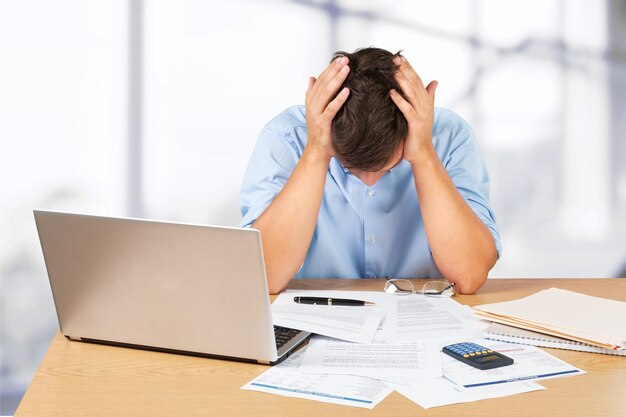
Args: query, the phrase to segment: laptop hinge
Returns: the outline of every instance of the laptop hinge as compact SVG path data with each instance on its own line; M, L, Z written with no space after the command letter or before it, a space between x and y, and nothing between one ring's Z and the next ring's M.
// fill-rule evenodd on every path
M72 336L68 335L65 335L66 338L70 340L78 341L82 341L83 340L79 337Z

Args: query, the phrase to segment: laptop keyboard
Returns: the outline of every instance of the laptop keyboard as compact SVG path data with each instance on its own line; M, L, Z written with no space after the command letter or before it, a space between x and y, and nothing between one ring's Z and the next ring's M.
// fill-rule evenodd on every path
M276 326L274 326L274 330L277 350L278 349L288 342L293 338L298 335L302 331L293 329Z

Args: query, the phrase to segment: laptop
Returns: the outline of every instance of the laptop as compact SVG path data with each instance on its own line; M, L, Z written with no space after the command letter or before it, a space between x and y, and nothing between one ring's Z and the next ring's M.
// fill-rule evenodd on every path
M58 318L61 333L70 340L269 364L279 363L300 347L311 333L273 326L260 233L255 229L187 224L125 218L116 218L48 211L35 210L34 214Z

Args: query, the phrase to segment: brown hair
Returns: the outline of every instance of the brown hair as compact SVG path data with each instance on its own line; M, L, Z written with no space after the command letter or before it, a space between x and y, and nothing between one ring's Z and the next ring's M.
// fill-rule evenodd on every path
M341 51L335 52L331 61L345 55L349 60L350 71L339 91L346 87L350 90L349 96L332 121L333 144L337 157L349 168L355 168L366 171L378 171L388 162L407 137L408 127L405 117L390 97L389 93L392 88L402 94L401 89L393 76L400 67L392 62L393 58L400 55L401 50L395 54L379 48L370 47L356 50L353 54Z

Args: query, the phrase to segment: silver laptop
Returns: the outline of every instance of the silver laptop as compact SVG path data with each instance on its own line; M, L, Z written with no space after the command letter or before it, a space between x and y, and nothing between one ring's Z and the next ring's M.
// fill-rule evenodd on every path
M122 218L114 218L35 210L34 214L62 334L72 340L195 355L273 364L280 362L304 342L310 333L273 326L266 279L260 232L253 229L195 225Z

